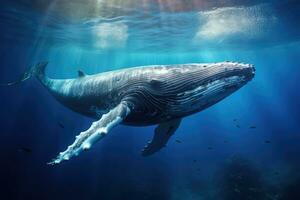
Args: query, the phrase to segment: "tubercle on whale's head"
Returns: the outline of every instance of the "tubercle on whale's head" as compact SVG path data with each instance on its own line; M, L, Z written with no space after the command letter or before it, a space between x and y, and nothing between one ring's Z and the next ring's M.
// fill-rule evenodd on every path
M234 62L227 62L229 61L219 64L224 68L225 73L224 74L224 75L229 77L234 76L242 77L245 82L246 83L254 78L256 70L253 64L249 64Z
M253 79L255 75L255 70L256 72L254 65L250 64L241 63L233 62L222 62L224 63L219 63L220 67L220 68L216 73L217 79L221 81L223 85L223 89L225 93L231 93L237 90L246 84Z
M247 82L253 79L255 75L255 68L253 64L236 63L234 67L237 69L238 73L239 76L243 76Z
M208 99L212 99L212 102L216 102L224 98L237 90L243 86L251 80L252 80L255 75L255 69L252 64L248 64L233 62L223 62L219 63L216 63L208 65L203 65L204 68L199 68L205 75L199 79L201 87L200 88L204 87L205 91L203 94L207 97L207 101L211 101ZM200 92L203 90L199 90Z
M215 73L212 73L212 76L218 77L215 79L224 80L231 79L235 78L235 81L231 82L232 85L241 86L245 84L253 79L255 75L255 70L256 72L254 65L250 64L241 63L235 62L231 62L228 61L220 63L216 63L217 66L213 66L214 69L215 67Z
M224 62L220 64L221 69L220 74L220 78L223 82L223 88L229 93L233 92L237 90L246 84L253 79L255 75L255 70L256 72L254 65L250 64L241 63L235 62Z

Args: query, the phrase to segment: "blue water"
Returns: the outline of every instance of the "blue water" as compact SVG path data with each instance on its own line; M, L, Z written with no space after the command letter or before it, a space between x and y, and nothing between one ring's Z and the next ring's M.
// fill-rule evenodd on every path
M32 79L20 85L0 88L0 161L1 199L80 199L129 200L140 199L175 200L229 200L266 199L295 200L300 199L300 158L299 108L300 96L299 90L300 70L300 3L296 1L273 1L269 0L245 1L219 1L147 0L107 1L103 0L75 1L2 1L0 11L0 83L7 82L15 79L30 66L40 61L49 61L47 75L54 78L65 78L76 77L79 68L89 74L141 65L231 61L250 63L256 65L256 76L249 84L221 102L202 112L185 118L175 135L171 139L166 148L150 157L142 157L139 152L152 136L154 127L139 127L117 126L108 137L95 145L92 150L58 166L50 166L45 164L72 143L76 135L89 127L93 120L75 113L58 103L37 80Z

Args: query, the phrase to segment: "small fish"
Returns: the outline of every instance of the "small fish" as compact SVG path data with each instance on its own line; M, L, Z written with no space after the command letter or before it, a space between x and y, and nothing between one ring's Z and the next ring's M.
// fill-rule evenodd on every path
M276 171L275 170L274 175L278 176L280 174L278 173L280 172Z
M180 140L176 139L175 141L178 143L182 143Z
M224 140L224 143L228 143L229 141L228 140Z
M234 190L236 193L240 193L241 191L239 189L235 188Z
M60 122L58 122L58 124L60 127L61 128L65 128L65 126Z
M194 158L193 162L197 162L196 158L195 160Z
M213 147L208 147L208 150L213 150Z
M256 126L250 126L249 129L256 129Z
M23 147L19 148L20 153L21 152L30 153L33 151L29 148L25 147Z
M265 143L271 143L271 141L269 140L265 140Z
M237 124L236 127L239 128L240 128L240 125Z
M238 121L236 120L238 119L233 119L234 122Z
M249 188L249 191L256 192L259 190L256 188Z

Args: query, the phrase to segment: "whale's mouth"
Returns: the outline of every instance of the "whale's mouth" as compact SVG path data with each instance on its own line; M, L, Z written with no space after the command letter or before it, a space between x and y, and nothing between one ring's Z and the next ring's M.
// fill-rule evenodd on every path
M253 79L255 75L256 70L254 66L255 65L249 64L248 63L247 67L242 68L241 71L240 76L246 77L244 78L248 81L249 81Z
M192 91L192 93L198 91L196 92L202 93L201 95L212 93L211 94L221 93L225 95L225 97L227 93L231 93L237 90L243 86L248 82L254 78L255 74L255 69L253 65L249 64L241 64L239 65L234 66L236 67L227 68L225 67L221 72L217 73L212 76L207 78L207 79L202 80L200 86L193 90ZM191 91L190 91L186 93L190 93Z
M237 85L235 86L243 85L245 84L253 79L255 75L255 71L256 71L254 66L250 64L240 64L235 67L226 67L221 71L207 78L202 80L200 84L203 85L208 85L214 82L219 81L226 83L231 83L231 85Z
M250 64L240 64L236 66L238 67L234 67L230 69L225 68L224 77L225 78L231 77L233 76L237 76L242 77L245 81L249 81L252 80L255 75L255 69L254 65Z
M207 76L206 78L201 80L201 81L197 87L190 90L183 92L184 96L190 97L213 96L224 96L237 90L243 86L248 82L254 78L255 74L255 69L253 65L247 64L242 64L244 65L240 65L233 67L229 68L223 68L222 71L218 72L211 76Z
M221 79L224 83L223 89L237 89L241 87L254 78L255 74L255 68L253 65L247 64L245 67L234 69L232 71L225 75L225 77Z

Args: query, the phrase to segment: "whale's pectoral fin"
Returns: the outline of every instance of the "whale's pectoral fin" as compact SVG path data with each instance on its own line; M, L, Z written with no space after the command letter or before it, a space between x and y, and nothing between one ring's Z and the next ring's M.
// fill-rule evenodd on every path
M67 148L67 150L59 154L56 159L55 158L54 160L47 164L58 164L62 162L62 161L69 160L71 157L79 155L81 151L90 149L92 145L101 139L104 138L111 129L121 123L130 112L130 108L127 106L126 102L121 102L120 104L111 110L106 114L103 115L100 120L93 123L92 124L92 125L89 129L85 131L80 133L76 138L75 142Z
M144 156L148 156L153 154L158 151L165 146L168 141L170 138L175 132L179 126L181 121L181 119L176 119L158 125L155 130L155 133L151 142L148 143L142 151L142 155Z

